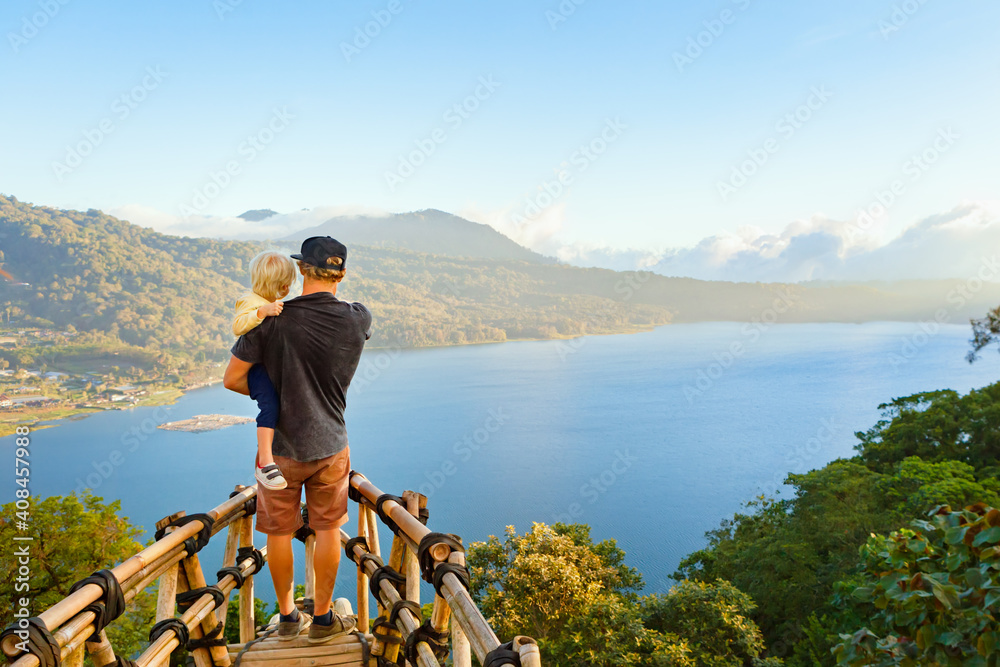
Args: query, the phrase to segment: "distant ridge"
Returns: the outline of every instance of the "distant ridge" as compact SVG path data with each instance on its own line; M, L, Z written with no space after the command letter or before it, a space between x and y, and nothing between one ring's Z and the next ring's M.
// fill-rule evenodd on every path
M332 236L345 244L400 249L433 254L440 256L516 260L553 265L557 260L542 255L520 245L487 225L478 223L435 209L427 209L420 211L379 216L340 216L332 218L316 226L298 231L278 240L297 243L310 236Z
M238 217L248 221L257 222L265 220L273 216L278 215L276 211L269 209L257 209L255 210L249 210L236 217Z

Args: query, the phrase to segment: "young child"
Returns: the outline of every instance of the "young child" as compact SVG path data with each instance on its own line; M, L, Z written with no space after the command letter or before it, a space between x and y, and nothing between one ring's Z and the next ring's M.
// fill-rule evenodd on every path
M241 297L235 304L236 315L232 328L234 336L242 336L261 324L266 317L279 316L283 309L283 303L279 300L287 295L295 279L295 267L290 257L274 252L262 252L253 259L250 266L252 291ZM272 490L283 489L288 485L272 456L272 445L279 412L279 397L262 364L256 364L250 369L247 380L251 398L257 402L259 413L257 419L257 456L255 466L255 477L262 486Z

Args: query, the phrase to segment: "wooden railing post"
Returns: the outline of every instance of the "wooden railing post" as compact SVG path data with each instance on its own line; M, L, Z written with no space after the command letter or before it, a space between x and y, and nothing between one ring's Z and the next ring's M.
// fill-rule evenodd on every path
M190 590L205 587L207 583L198 556L194 554L184 559L181 563L182 567L181 574L185 576ZM230 661L225 645L210 647L206 649L198 649L193 652L197 666L199 659L199 655L203 656L205 665L211 666L214 662L215 667L229 667ZM202 622L201 626L191 631L191 638L198 639L215 630L219 622L216 614L209 614ZM223 638L221 633L218 638Z
M245 582L239 590L239 617L240 621L239 634L241 643L247 643L255 638L255 609L254 586L254 577L250 576L246 578ZM240 520L240 547L253 547L253 517L245 517Z
M212 667L213 664L211 654L205 649L196 649L192 654L196 667ZM186 569L182 565L177 574L177 592L186 592L192 590L192 582L189 580ZM189 631L189 639L200 639L203 637L202 626L198 625ZM184 564L192 557L190 556L181 562ZM209 614L208 619L214 619L214 614ZM168 656L164 664L169 664L169 656Z
M518 636L513 639L513 649L519 652L521 667L541 667L541 659L538 645L535 640L529 637L522 636Z
M453 667L471 667L471 646L467 636L459 623L456 622L452 624L451 634L452 650L452 659ZM449 557L449 562L460 565L465 565L465 553L454 551ZM446 604L448 604L440 596L436 596L435 605L439 599Z
M358 629L364 632L368 632L370 618L369 613L369 593L368 589L369 579L365 570L363 567L357 567L357 604L358 608L357 623ZM370 539L368 529L368 516L363 505L359 505L358 512L358 536L366 538L370 546Z
M99 641L95 642L85 642L86 649L95 667L108 667L116 663L116 658L113 648L108 639L105 630L101 630L98 636Z
M84 663L85 649L83 645L74 650L61 664L65 667L83 667Z
M240 521L238 520L233 522L228 526L226 543L224 549L223 556L222 567L230 567L234 566L240 537ZM227 619L229 600L229 593L225 597L224 604L216 610L216 614L217 620L223 624L223 633ZM234 490L237 492L243 491L246 487L242 485L236 485Z
M406 599L420 604L420 589L421 575L416 553L411 549L407 547L405 552L402 573L406 579ZM419 518L419 511L422 497L426 507L426 498L415 492L407 490L403 492L402 496L407 509L412 516Z

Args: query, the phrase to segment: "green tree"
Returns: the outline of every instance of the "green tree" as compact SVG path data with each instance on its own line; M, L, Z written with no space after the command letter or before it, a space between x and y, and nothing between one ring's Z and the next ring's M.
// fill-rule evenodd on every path
M853 667L865 665L960 665L993 666L1000 662L1000 622L995 614L1000 602L1000 511L981 503L957 512L945 505L932 511L928 519L912 521L911 526L894 532L888 537L872 536L861 551L864 564L862 585L855 589L854 596L867 606L869 620L866 626L850 634L842 634L834 650L838 663Z
M638 572L624 563L625 553L611 540L593 544L588 526L557 524L551 527L537 523L522 536L509 527L504 542L495 537L470 547L468 556L472 580L471 592L500 636L529 635L538 640L546 663L555 667L650 665L678 667L739 667L758 664L779 665L780 661L760 661L764 643L760 630L749 617L754 602L727 582L702 583L683 582L665 595L638 596L643 583Z
M638 586L641 579L636 571L627 567L623 581L622 558L613 542L603 544L596 552L589 538L589 528L559 524L551 527L536 522L528 533L519 536L512 526L508 526L505 541L491 535L486 543L476 543L469 548L469 560L473 574L472 592L479 600L483 613L490 618L496 631L505 636L524 634L543 640L557 635L569 620L606 593L626 593Z
M902 527L939 504L962 506L982 501L995 506L1000 500L995 452L1000 448L1000 385L993 385L962 395L949 390L923 393L897 399L883 406L883 418L870 430L859 434L858 455L848 460L837 460L817 470L788 476L787 483L794 488L792 497L781 500L760 498L708 535L708 546L684 558L674 578L713 582L720 578L730 581L759 605L752 616L764 632L767 644L779 655L795 652L788 660L793 665L834 664L829 650L838 640L838 633L857 627L861 616L851 592L858 584L858 550L872 534L887 534Z
M142 531L119 514L120 501L108 503L87 491L83 495L53 496L32 502L28 510L19 510L13 502L0 507L0 540L6 547L0 551L0 616L12 619L17 599L27 597L30 601L30 613L36 615L69 594L72 585L97 570L111 567L143 549L135 539ZM107 628L109 638L119 654L128 656L144 645L155 615L155 593L146 590L139 594L128 604L126 612ZM29 558L28 593L18 590L18 557L12 545L28 545ZM15 536L30 537L31 541L14 541Z
M970 320L974 337L970 341L971 350L966 356L967 361L971 364L979 358L979 353L991 344L1000 342L1000 306L989 311L984 318Z
M744 665L780 665L781 661L773 658L761 659L765 648L763 635L751 618L755 605L750 597L725 580L708 583L684 580L665 595L656 595L644 598L642 605L646 626L668 636L672 635L685 638L695 665L699 667L740 667Z

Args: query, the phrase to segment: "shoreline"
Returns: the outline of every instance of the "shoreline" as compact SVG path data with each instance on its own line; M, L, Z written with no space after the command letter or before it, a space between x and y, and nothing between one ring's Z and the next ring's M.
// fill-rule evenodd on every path
M38 409L27 412L0 413L0 439L14 434L17 426L26 426L33 431L57 427L65 420L83 419L98 413L120 410L126 410L136 407L154 407L160 405L172 405L189 392L222 383L221 376L183 387L167 387L132 404L122 406L102 405L72 406L58 406L48 409ZM432 350L480 345L498 345L507 343L569 340L589 336L629 335L648 332L671 323L661 323L618 331L555 336L544 338L513 338L500 341L490 341L454 343L413 347L387 346L370 346L365 349L376 351L393 350Z
M159 405L171 405L192 391L216 385L222 382L222 377L217 377L184 387L167 388L127 406L109 406L59 407L27 413L18 413L0 414L0 438L13 435L17 426L28 426L32 431L56 427L65 420L82 419L98 413L114 410L125 410L135 407L153 407ZM663 326L728 322L736 324L742 323L734 320L713 320L694 322L671 322L631 328L619 331L556 336L544 338L512 338L501 341L490 341L454 343L413 347L387 346L370 346L365 349L374 351L397 350L434 350L482 345L500 345L506 343L536 342L570 340L591 336L610 336L648 333ZM896 320L873 320L860 322L790 322L782 324L833 324L854 325L901 322Z
M121 406L109 405L58 406L21 412L0 413L0 438L14 435L17 427L26 426L33 431L57 427L63 422L86 418L95 414L114 411L123 411L138 407L154 407L164 405L171 405L191 391L214 385L222 382L222 377L183 387L175 387L165 386L160 390L133 403Z

